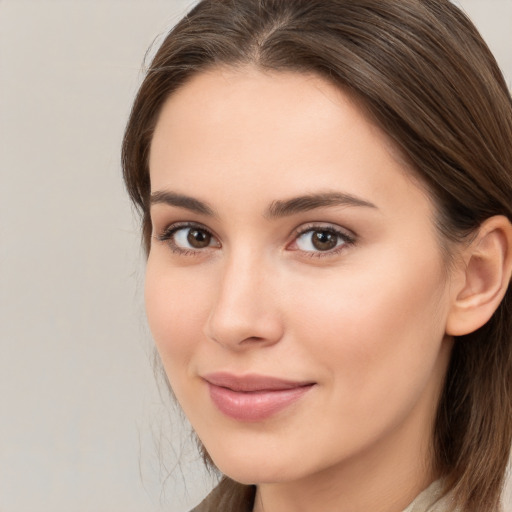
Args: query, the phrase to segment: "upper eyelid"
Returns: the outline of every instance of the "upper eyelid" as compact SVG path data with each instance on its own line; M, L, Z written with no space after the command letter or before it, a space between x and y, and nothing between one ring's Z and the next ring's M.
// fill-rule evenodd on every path
M218 238L214 231L200 222L192 221L180 221L167 224L163 229L159 230L161 235L165 235L168 234L173 233L181 229L192 228L198 228L207 232L214 237Z
M345 236L352 239L356 239L356 234L351 230L349 229L330 222L325 222L320 221L316 222L310 222L302 224L293 230L291 236L298 236L306 233L311 231L320 230L330 230Z
M182 221L180 222L174 222L166 225L161 229L157 229L153 226L153 231L152 238L160 242L168 243L170 245L178 246L171 240L177 231L184 229L198 228L206 232L215 239L222 245L218 236L209 228L201 223L193 221ZM205 249L182 249L185 250L199 252Z

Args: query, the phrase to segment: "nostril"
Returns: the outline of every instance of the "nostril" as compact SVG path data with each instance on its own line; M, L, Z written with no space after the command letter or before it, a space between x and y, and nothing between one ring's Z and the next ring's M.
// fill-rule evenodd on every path
M207 337L217 344L236 350L276 343L282 337L283 329L281 323L277 317L271 314L262 312L254 311L250 315L247 311L244 316L238 315L230 315L222 316L220 311L216 310L210 317L204 331Z
M246 339L241 342L242 343L246 344L263 342L265 341L264 338L260 337L253 336Z

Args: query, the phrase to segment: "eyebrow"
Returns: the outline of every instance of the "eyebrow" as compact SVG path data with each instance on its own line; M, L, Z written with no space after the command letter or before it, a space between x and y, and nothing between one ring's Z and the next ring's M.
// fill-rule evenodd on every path
M268 218L279 218L324 207L343 206L377 208L373 203L349 194L336 192L319 193L310 194L293 198L286 200L277 200L272 202L265 216Z
M344 206L357 207L377 208L374 204L370 202L350 194L335 192L326 192L303 195L286 200L276 200L272 202L264 215L265 218L272 219L280 218L324 207ZM196 213L208 216L217 216L213 208L206 203L190 196L169 191L157 191L151 194L150 199L150 204L164 204L189 210Z
M208 204L204 202L186 195L181 194L168 191L158 191L151 194L150 201L151 204L164 204L186 209L203 215L212 216L216 216L215 212Z

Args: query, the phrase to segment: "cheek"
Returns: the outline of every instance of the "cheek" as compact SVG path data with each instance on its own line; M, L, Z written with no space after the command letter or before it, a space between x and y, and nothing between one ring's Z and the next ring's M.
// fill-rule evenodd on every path
M163 265L156 261L152 261L150 256L147 266L145 285L145 296L146 312L150 329L170 381L174 378L177 373L187 368L190 361L202 336L202 330L210 311L208 287L208 282L200 279L191 279L187 272L170 270L167 265Z
M444 334L444 322L446 314L445 283L441 264L437 257L425 258L422 272L418 271L418 260L413 262L393 253L388 256L394 263L383 272L375 265L366 265L362 262L360 268L337 269L312 283L305 278L288 297L290 305L288 311L294 318L287 323L294 328L293 338L301 339L308 352L307 357L327 368L332 381L343 381L343 385L338 387L339 391L356 394L360 397L366 392L378 400L388 393L390 386L406 388L410 383L422 386L427 381L435 363Z

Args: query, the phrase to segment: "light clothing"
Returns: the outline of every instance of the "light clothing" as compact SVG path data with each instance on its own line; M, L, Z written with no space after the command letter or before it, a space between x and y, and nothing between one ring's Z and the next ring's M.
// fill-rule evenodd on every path
M452 505L451 492L444 496L442 496L442 486L439 480L430 485L429 487L419 494L416 498L403 512L446 512L450 511L457 512L458 509L452 509Z
M238 498L236 505L231 498L224 493L218 488L214 489L210 495L194 509L190 512L250 512L253 506L256 487L252 486L246 486L245 495ZM437 480L415 498L415 500L402 512L457 512L458 509L453 509L452 500L449 493L442 497L442 488L441 481ZM220 505L214 510L210 504L213 497L221 495Z

